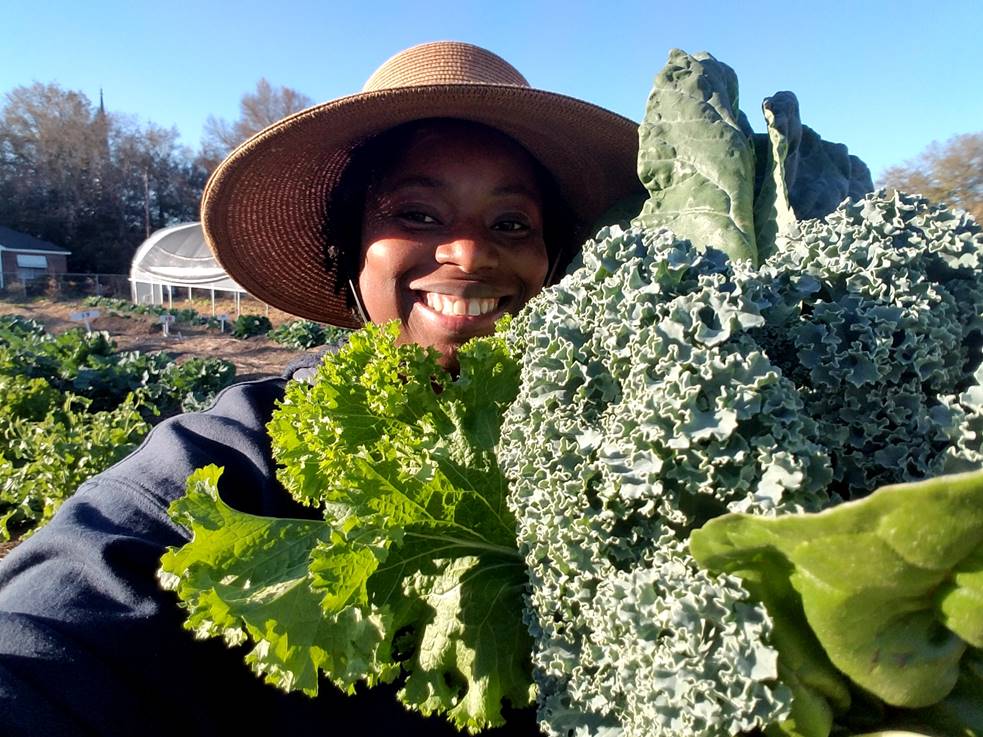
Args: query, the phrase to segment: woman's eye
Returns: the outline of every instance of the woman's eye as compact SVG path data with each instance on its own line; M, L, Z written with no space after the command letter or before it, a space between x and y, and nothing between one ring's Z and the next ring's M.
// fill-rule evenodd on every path
M505 219L496 222L493 227L496 230L511 233L523 233L530 230L529 224L521 220L509 219Z
M398 217L403 220L416 224L430 225L431 224L437 224L438 220L434 217L422 211L409 210L407 211L398 212Z

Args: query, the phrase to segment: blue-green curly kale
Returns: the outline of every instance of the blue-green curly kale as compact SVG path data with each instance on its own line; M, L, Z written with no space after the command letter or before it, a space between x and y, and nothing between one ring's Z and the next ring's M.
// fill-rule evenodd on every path
M763 609L750 603L736 579L710 576L697 568L682 545L686 532L728 509L765 510L820 506L830 474L828 460L796 388L769 359L754 338L765 328L762 314L735 276L735 268L718 250L702 253L665 230L607 230L584 248L583 266L541 297L513 325L513 338L523 359L521 392L506 416L498 459L513 480L512 503L519 521L518 536L531 570L530 625L538 646L533 659L540 675L541 721L559 736L575 726L622 727L628 735L701 735L737 733L784 717L790 694L776 685L776 652L764 643L771 625Z
M713 57L673 53L656 86L641 136L640 174L653 196L630 228L608 227L585 245L580 262L558 285L540 294L512 323L507 340L522 362L521 391L505 417L498 460L512 483L510 501L530 573L527 621L536 643L533 655L542 725L550 735L727 736L780 723L787 734L823 734L833 717L814 717L796 685L796 663L780 663L770 615L733 575L714 575L698 567L686 544L690 531L729 511L769 516L820 509L884 485L982 465L983 391L978 383L980 316L983 311L983 232L966 216L906 195L878 193L842 205L822 220L796 221L789 204L784 166L788 137L767 105L772 173L752 199L753 171L713 171L702 157L705 140L740 140L736 104L736 80ZM850 700L833 684L825 695L833 704Z

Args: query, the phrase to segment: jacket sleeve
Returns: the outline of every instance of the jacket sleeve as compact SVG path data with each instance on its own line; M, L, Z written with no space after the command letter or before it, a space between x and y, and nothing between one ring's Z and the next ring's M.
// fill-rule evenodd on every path
M62 507L51 522L0 560L0 735L174 735L256 734L268 730L296 735L369 734L456 734L442 720L424 719L400 706L389 688L379 688L347 698L324 681L318 699L281 692L262 683L243 663L244 652L217 640L197 641L182 627L183 615L173 594L160 589L155 575L165 547L185 544L189 534L166 515L169 503L183 493L185 480L193 469L211 462L225 467L220 490L227 502L243 511L272 516L317 516L316 512L295 504L277 483L265 427L276 399L282 396L284 381L272 379L232 386L223 393L210 411L179 416L156 427L136 452L84 485ZM522 734L537 733L528 709L512 727L523 725Z

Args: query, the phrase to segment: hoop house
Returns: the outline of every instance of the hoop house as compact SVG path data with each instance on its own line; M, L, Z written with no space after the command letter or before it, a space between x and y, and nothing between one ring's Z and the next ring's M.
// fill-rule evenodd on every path
M139 304L167 304L173 306L174 289L186 289L188 299L193 298L194 291L206 291L211 297L213 312L216 292L233 294L238 313L241 295L246 293L244 289L229 277L215 259L206 243L199 222L171 226L156 231L138 247L131 263L130 278L132 300Z

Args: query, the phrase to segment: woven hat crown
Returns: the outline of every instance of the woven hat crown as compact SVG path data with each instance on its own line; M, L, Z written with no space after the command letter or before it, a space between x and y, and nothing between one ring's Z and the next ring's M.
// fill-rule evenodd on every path
M366 82L362 91L367 92L410 86L465 84L487 84L529 87L528 81L510 64L492 52L473 45L460 42L440 41L414 46L395 55L381 65Z

